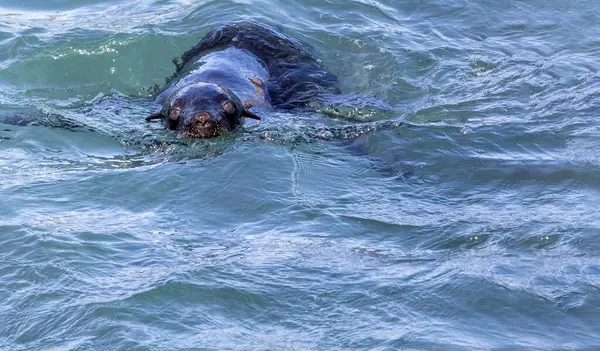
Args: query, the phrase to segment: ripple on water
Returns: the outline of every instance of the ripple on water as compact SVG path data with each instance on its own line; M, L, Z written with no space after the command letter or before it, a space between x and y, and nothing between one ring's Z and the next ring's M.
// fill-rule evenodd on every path
M290 1L74 1L19 2L8 0L0 11L0 214L0 349L8 349L252 349L590 349L599 344L600 268L598 261L598 139L598 5L592 1L469 2L460 0L419 3L389 0L342 2ZM173 72L171 61L213 27L239 18L284 25L287 33L312 45L323 64L340 77L343 90L350 94L333 102L365 102L366 109L344 109L357 120L384 122L405 117L407 123L349 140L322 140L347 123L306 111L264 113L264 120L227 139L203 142L180 139L155 124L142 123L143 117L155 110L145 90ZM36 121L28 126L15 125L19 115Z

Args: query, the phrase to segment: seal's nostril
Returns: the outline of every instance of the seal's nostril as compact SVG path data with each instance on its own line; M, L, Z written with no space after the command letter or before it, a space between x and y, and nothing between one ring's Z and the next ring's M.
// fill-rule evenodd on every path
M211 120L210 116L208 112L200 112L195 115L195 121L202 123L203 123L207 122Z
M200 112L195 115L194 120L194 124L199 127L205 128L209 128L212 124L212 120L209 113L207 112Z

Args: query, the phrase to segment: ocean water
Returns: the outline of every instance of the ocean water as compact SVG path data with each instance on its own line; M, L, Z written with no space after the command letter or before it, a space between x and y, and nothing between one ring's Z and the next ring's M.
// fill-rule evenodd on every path
M600 2L588 0L410 0L214 0L0 0L0 350L599 350L600 344ZM405 124L342 141L311 138L314 127L357 122L332 121L316 112L264 111L261 125L251 124L234 135L211 141L186 141L142 119L155 110L146 89L173 73L172 58L179 56L215 26L243 19L267 23L312 46L316 57L337 76L347 97L371 95L388 102L392 111L351 110L366 121L399 121Z

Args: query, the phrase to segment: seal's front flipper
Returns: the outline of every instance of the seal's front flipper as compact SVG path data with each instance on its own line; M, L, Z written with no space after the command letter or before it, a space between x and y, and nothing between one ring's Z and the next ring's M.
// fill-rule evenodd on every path
M310 105L313 109L330 117L356 123L362 123L386 119L390 119L390 115L394 115L395 108L385 101L372 94L345 94L343 95L328 95L320 102L316 102Z
M68 130L74 132L89 131L93 131L93 130L66 117L58 114L45 112L43 111L33 109L35 110L9 110L0 112L0 123L12 126L17 126L21 127L28 126L38 126L52 128L59 128Z
M26 126L35 123L37 119L36 119L34 115L30 112L16 110L11 110L5 111L0 112L0 123L13 126Z
M364 134L357 138L333 141L333 142L352 156L368 160L369 167L385 177L392 178L406 179L414 173L411 168L407 165L405 156L401 152L393 154L381 152L382 145L385 145L385 137L381 137L373 134Z
M409 127L403 120L384 120L375 122L363 123L359 123L348 125L318 128L314 132L315 139L328 140L332 142L348 152L350 155L368 159L372 168L387 177L396 177L405 178L412 174L411 170L406 166L404 157L400 154L391 154L385 151L387 136L399 133L401 129Z

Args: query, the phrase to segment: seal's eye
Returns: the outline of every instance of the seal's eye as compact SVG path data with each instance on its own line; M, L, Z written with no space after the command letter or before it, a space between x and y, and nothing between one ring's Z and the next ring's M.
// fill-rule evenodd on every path
M233 114L235 111L235 107L232 101L226 100L228 101L224 101L221 105L224 111L228 114Z
M176 130L178 126L179 119L181 110L179 106L175 106L170 109L169 114L169 119L167 120L167 124L168 128L172 130Z
M176 106L170 110L169 117L171 118L169 119L176 120L179 118L180 112L180 107Z

